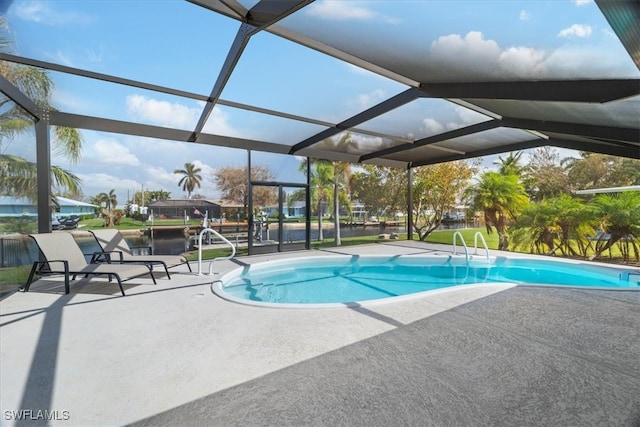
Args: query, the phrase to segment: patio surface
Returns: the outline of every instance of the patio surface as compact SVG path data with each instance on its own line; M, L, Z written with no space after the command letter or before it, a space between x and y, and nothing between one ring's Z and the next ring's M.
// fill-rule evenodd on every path
M148 278L125 282L126 297L120 296L117 285L96 279L72 283L70 294L64 295L61 281L52 279L36 281L28 293L18 292L0 302L0 425L61 425L65 426L140 425L194 426L313 425L397 426L401 425L466 426L580 425L640 426L640 292L588 290L495 285L440 292L409 300L353 307L279 309L247 306L226 301L211 293L212 276L193 274L174 268L171 281L161 275L156 286ZM278 258L333 253L426 253L452 249L448 246L401 241L315 251L244 257L216 264L216 271L223 272L240 265Z

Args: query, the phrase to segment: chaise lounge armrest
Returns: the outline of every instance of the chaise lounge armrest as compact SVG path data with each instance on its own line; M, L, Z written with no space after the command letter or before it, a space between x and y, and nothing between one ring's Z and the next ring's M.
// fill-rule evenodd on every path
M106 251L94 252L91 258L90 263L102 263L100 262L112 263L112 254L117 254L118 259L117 260L118 263L122 264L124 259L122 251L117 251Z

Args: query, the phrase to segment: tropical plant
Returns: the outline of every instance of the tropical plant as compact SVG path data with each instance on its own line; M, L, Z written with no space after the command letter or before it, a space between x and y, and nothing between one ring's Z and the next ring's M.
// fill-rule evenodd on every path
M635 259L639 260L638 237L640 233L640 192L624 192L615 194L602 194L595 197L590 204L599 219L599 226L601 230L608 238L597 240L593 258L597 258L605 251L609 249L616 243L621 242L621 248L624 260L628 260L630 256L630 249L632 248L635 254Z
M519 164L523 153L521 150L517 152L511 152L504 158L498 155L498 160L493 163L499 166L498 172L503 175L515 175L519 177L521 176L525 170L525 168Z
M526 251L539 254L549 254L553 252L558 232L554 224L556 213L550 201L546 200L536 203L532 203L525 207L519 216L517 221L512 226L510 232L512 248L522 248Z
M178 183L178 186L182 186L183 191L187 191L187 198L190 199L192 193L196 187L200 187L201 185L202 178L200 174L202 168L198 168L192 163L185 163L184 169L178 169L174 170L173 174L181 174L182 176Z
M488 234L492 234L494 227L498 235L499 241L498 250L508 250L509 244L509 238L507 232L510 223L514 222L522 210L528 203L528 198L523 185L516 175L505 175L495 172L486 172L481 175L478 183L470 189L472 196L475 209L484 211L485 223Z
M99 205L104 205L105 209L111 214L112 209L117 206L117 196L114 189L110 189L109 193L101 193L96 196L96 200L99 201Z

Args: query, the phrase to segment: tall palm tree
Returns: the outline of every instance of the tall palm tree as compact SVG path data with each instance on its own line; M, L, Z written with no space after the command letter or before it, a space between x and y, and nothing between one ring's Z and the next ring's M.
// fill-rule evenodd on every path
M202 178L200 174L202 168L196 168L193 163L185 163L184 169L178 169L174 170L173 174L181 174L182 177L177 185L182 186L183 191L186 191L189 199L191 198L191 193L194 191L195 187L200 187L201 185Z
M333 176L330 182L333 186L334 221L335 239L335 246L341 246L340 215L340 205L341 203L349 207L349 211L351 208L351 202L348 197L348 187L350 183L352 174L350 164L346 162L336 161L333 164Z
M329 203L331 191L331 179L333 175L333 165L330 161L324 160L315 160L312 164L310 181L311 203L316 206L318 221L318 231L319 229L318 241L324 241L322 222L323 218L323 205Z
M351 167L349 163L340 161L334 161L332 165L332 173L328 180L329 184L333 187L333 192L332 196L334 216L334 229L335 235L334 246L341 246L340 215L340 204L341 202L350 208L350 201L348 197L348 187L351 181ZM322 142L328 149L343 152L348 152L355 144L351 137L350 133L346 131L336 143L330 138Z
M108 193L100 193L98 196L101 201L101 202L105 204L105 207L109 213L110 215L112 210L112 209L116 207L117 205L117 196L115 193L115 189L111 189Z
M517 219L518 215L528 202L528 198L523 184L521 183L516 175L505 175L495 172L486 172L481 175L479 183L472 188L473 198L475 207L484 212L486 227L488 233L492 233L494 227L499 236L499 250L508 250L509 242L507 231L509 224Z

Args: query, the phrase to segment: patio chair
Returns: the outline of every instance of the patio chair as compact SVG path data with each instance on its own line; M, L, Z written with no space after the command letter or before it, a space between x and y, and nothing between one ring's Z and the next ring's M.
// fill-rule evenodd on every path
M65 293L69 294L69 287L70 275L74 281L77 275L83 275L87 277L91 275L107 275L110 281L115 276L123 297L125 293L121 282L146 275L150 275L155 285L156 283L151 267L147 265L128 265L108 263L88 263L83 253L72 235L66 232L55 232L57 233L34 234L29 235L35 242L44 260L34 261L23 292L27 292L36 274L42 276L52 274L64 274L65 286Z
M128 263L145 264L152 268L155 265L161 265L164 267L167 277L170 278L169 269L186 263L190 273L192 270L186 257L179 255L134 255L132 249L125 240L122 234L118 229L100 229L98 230L90 230L103 252L95 257L96 260L106 260L112 262ZM148 250L151 251L151 247L147 246Z

